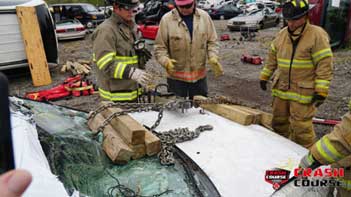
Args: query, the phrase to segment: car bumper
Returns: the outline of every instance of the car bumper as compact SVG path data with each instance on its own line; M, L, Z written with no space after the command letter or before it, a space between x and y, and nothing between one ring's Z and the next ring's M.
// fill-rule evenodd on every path
M85 31L77 32L73 32L67 33L69 32L63 33L57 33L57 36L58 40L66 40L73 39L84 38L86 35L86 29Z
M255 31L259 30L259 25L255 24L249 25L241 25L227 24L228 29L229 29L233 31L240 31L244 30L247 31L245 30L250 31Z

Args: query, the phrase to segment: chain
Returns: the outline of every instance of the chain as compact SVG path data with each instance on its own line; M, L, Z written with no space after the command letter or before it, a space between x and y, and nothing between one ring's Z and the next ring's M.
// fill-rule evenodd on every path
M102 124L98 127L96 135L97 133L103 132L104 128L115 118L122 115L126 115L129 113L134 113L147 112L151 110L157 110L159 106L155 107L155 104L150 105L150 103L145 105L144 104L140 104L138 108L136 104L134 107L134 104L130 105L127 105L131 107L130 108L119 111L112 114L104 120ZM161 107L160 110L157 121L156 121L152 127L155 128L159 125L163 116L163 111ZM100 113L112 105L106 105L106 107L104 106L99 108L91 114L94 114L93 118L94 117L95 117L97 113ZM112 106L116 106L120 107L120 105L114 105Z
M176 143L178 143L191 140L198 137L202 131L211 130L214 128L210 125L203 125L205 126L200 126L193 131L191 131L187 128L179 128L172 130L168 130L170 131L156 133L157 137L159 137L159 138L161 142L161 150L158 156L162 165L171 165L175 163L175 161L173 153L173 148Z
M88 120L93 118L98 114L105 110L106 109L113 107L116 107L126 109L135 109L149 107L157 109L162 107L162 104L154 103L108 103L108 104L101 106L95 110L90 113L88 119Z

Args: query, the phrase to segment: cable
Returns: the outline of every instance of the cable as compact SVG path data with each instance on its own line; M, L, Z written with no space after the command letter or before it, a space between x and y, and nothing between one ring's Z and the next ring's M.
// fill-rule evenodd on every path
M107 189L107 194L109 197L113 197L116 195L113 195L114 192L117 188L119 192L123 197L159 197L165 194L167 194L171 192L173 192L173 190L171 190L167 189L167 190L158 194L151 195L149 196L145 196L137 194L136 193L135 191L129 188L124 185L120 184L120 181L107 170L106 169L107 174L111 177L116 181L117 185L111 187Z

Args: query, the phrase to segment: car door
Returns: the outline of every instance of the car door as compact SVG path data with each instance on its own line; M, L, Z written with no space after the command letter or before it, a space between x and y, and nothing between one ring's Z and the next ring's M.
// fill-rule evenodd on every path
M229 17L227 18L232 18L237 16L240 12L238 8L234 5L232 4L230 4L227 6L229 14L228 15Z
M264 19L264 25L267 26L272 26L274 22L274 16L272 14L271 10L269 8L265 8L263 11Z

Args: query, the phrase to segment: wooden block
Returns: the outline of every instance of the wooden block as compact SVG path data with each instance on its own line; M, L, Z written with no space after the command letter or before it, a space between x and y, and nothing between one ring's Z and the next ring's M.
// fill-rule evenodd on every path
M48 85L52 82L49 69L43 44L39 25L36 12L35 7L29 7L17 6L16 8L18 20L20 25L21 30L27 57L28 62L32 78L33 84L35 86L39 86Z
M239 109L247 112L253 115L254 116L254 120L253 120L252 124L261 124L262 115L262 111L258 110L243 106L235 105L231 106L234 107L235 107Z
M111 160L115 163L120 164L126 164L131 158L134 154L133 151L114 130L110 125L107 125L104 130L103 134L104 136L103 145L103 149Z
M272 121L273 115L270 113L264 112L262 111L261 125L262 125L267 128L271 130L273 130L272 125Z
M87 124L88 124L88 126L95 135L97 132L98 127L101 125L102 125L102 124L105 119L102 115L103 114L97 114L94 118L90 119L89 120Z
M159 138L149 131L146 130L145 134L145 138L146 154L149 156L155 155L160 152L161 148L161 143Z
M202 104L201 107L214 113L221 116L238 123L244 125L248 125L252 124L254 120L254 116L252 114L236 108L225 104Z
M146 149L145 144L141 144L137 145L130 145L130 147L133 151L132 159L138 159L144 157L146 154Z
M145 140L145 128L138 122L134 119L128 115L123 115L113 119L110 123L111 125L120 135L128 144L135 145L140 144L144 144ZM113 114L113 113L121 111L121 109L117 108L111 108L107 109L100 113L106 118Z

